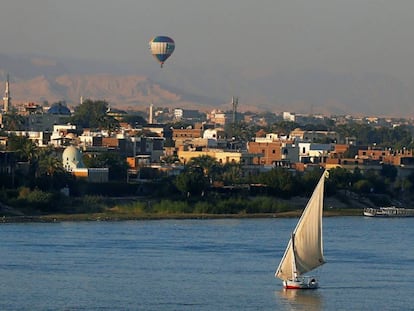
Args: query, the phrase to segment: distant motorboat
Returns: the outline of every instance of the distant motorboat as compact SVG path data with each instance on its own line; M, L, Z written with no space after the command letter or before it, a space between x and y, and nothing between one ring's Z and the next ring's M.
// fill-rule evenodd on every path
M386 206L388 207L370 208L364 208L364 213L363 211L364 216L371 217L414 217L414 209L409 209L400 207L392 206Z

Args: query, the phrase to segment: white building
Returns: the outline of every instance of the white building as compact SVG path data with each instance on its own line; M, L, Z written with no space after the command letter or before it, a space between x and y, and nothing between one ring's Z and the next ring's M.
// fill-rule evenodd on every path
M303 163L320 163L323 159L325 157L332 151L334 150L334 145L332 144L326 144L310 143L300 142L302 143L298 143L299 149L299 161Z
M65 170L71 173L78 178L82 178L86 179L90 182L108 182L109 178L109 168L86 168L82 160L82 154L80 150L74 146L68 146L63 152L62 156L62 160L63 166Z
M62 146L62 141L66 139L66 137L68 134L76 131L76 125L72 125L68 124L69 125L54 125L53 127L53 131L50 140L52 145L56 146L57 147ZM73 136L69 137L72 139Z

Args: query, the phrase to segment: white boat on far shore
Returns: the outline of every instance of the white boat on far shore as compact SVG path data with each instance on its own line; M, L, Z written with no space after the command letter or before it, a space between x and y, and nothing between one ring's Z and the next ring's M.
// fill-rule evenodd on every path
M364 208L364 213L363 211L364 216L371 217L414 217L414 209L409 209L400 207L392 206L387 206L389 207L369 208Z

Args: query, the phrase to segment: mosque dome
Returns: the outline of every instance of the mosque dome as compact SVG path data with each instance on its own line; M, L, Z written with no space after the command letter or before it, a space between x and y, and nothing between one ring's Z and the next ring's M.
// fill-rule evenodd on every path
M71 113L68 107L65 105L59 102L54 104L49 108L47 112L48 114L59 115L71 115Z
M80 168L84 168L84 165L82 159L82 155L79 149L74 146L68 146L63 152L62 157L62 161L64 169L68 171L72 171L73 169Z

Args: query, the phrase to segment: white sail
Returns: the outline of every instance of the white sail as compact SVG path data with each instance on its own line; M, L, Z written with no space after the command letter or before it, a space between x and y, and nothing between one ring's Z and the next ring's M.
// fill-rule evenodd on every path
M324 172L317 185L295 229L289 242L283 257L276 271L275 276L283 280L287 280L295 278L295 274L299 276L316 268L325 262L323 254L322 223L325 172Z

